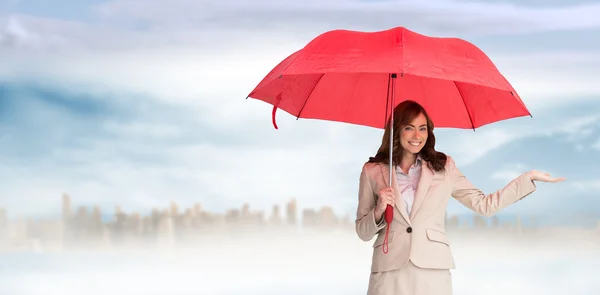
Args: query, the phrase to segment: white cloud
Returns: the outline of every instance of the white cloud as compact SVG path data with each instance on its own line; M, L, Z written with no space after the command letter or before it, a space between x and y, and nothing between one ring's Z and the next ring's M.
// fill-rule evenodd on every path
M115 91L126 90L144 95L172 100L182 100L186 103L202 105L236 97L245 97L249 92L277 63L302 46L318 33L307 29L305 34L292 34L276 30L257 30L249 32L241 28L232 28L225 31L220 27L205 29L190 27L172 29L141 31L129 30L101 23L93 25L74 21L63 21L25 16L14 16L3 20L6 24L4 30L0 29L1 43L19 45L18 50L8 48L0 49L3 66L0 70L0 78L29 77L33 76L49 83L67 83L87 88L103 87ZM600 93L600 87L593 78L600 75L600 56L596 52L560 51L529 54L489 54L493 61L512 84L530 109L542 108L564 103L564 96L585 99ZM172 10L195 11L174 2ZM133 4L126 2L114 2L116 6ZM391 1L380 4L367 3L369 5L388 5ZM417 4L429 9L433 9L425 3ZM156 2L147 5L163 5ZM345 5L346 1L335 4Z
M549 173L553 177L559 177L563 176L555 173L556 171L541 169L533 167L528 166L523 164L505 164L502 168L496 171L491 175L491 179L497 180L501 183L508 183L518 177L524 173L532 170L536 170L545 172Z
M59 210L61 193L66 192L71 194L76 205L98 204L111 213L117 203L125 210L148 211L153 207L165 207L171 199L186 207L199 201L209 210L220 211L249 202L254 209L270 210L272 205L281 204L296 196L300 208L333 205L336 212L347 213L356 200L356 189L361 166L376 150L380 132L369 128L310 120L300 123L289 117L282 116L279 130L272 130L268 111L264 111L264 123L235 121L200 118L204 114L177 107L173 110L163 104L144 103L133 99L120 108L138 107L127 112L85 119L76 114L27 101L27 96L10 96L28 106L24 112L14 114L22 120L5 127L0 143L4 146L0 176L5 182L0 204L9 208L9 213L45 214ZM40 91L54 95L70 95L69 91ZM109 106L122 97L107 97ZM60 96L59 101L75 101ZM365 140L372 144L359 144Z
M426 34L460 36L464 34L512 34L536 32L551 30L574 30L600 27L600 21L595 17L600 11L600 5L593 4L565 7L544 8L500 3L479 3L441 0L387 1L371 1L339 0L323 3L316 1L305 1L301 3L293 1L228 1L224 2L175 0L167 3L163 1L117 0L87 8L96 12L98 17L90 21L61 20L20 14L12 14L0 19L0 34L4 48L23 50L23 46L38 48L42 45L56 52L77 48L112 49L124 49L181 45L192 45L221 50L236 47L244 48L260 44L262 40L277 37L281 43L299 41L304 43L323 31L340 28L363 30L380 30L402 25Z
M83 54L27 56L13 55L0 58L5 66L0 70L0 78L11 80L25 78L39 81L45 84L71 85L76 88L105 91L134 93L152 98L189 105L206 107L211 106L216 116L224 116L234 119L253 114L248 109L252 104L245 100L247 95L269 70L290 51L276 50L253 51L235 54L228 53L208 54L201 48L172 48L168 50L134 50L117 53L87 53ZM234 117L230 112L235 109Z
M437 145L438 149L446 152L454 157L459 165L469 165L474 163L494 150L506 144L531 137L535 136L550 137L557 137L564 140L573 141L577 140L581 141L589 137L600 128L597 124L600 123L600 116L594 115L573 118L564 117L559 120L550 120L546 117L543 121L527 118L521 118L500 122L477 129L475 132L471 130L460 130L438 129L435 136L440 139ZM575 146L576 150L580 150L584 148L583 146ZM517 124L517 120L521 123Z
M588 115L590 116L585 116L571 119L560 123L548 134L551 135L555 135L559 134L565 136L564 140L571 142L580 142L593 136L595 132L600 126L600 115Z
M9 79L27 77L48 83L66 84L93 89L100 87L116 92L125 91L160 99L204 107L211 106L216 115L243 119L253 113L248 107L259 110L255 102L248 102L243 99L268 72L275 65L298 47L292 44L269 49L269 45L261 50L247 49L239 52L207 53L201 48L173 48L158 50L133 50L120 52L71 54L67 56L57 54L36 56L8 55L1 59L4 65L0 72L0 78ZM549 69L547 65L535 62L529 63L526 56L522 57L520 66L510 62L504 63L505 56L494 57L530 109L548 108L564 103L567 95L571 97L569 104L575 99L585 99L593 94L600 94L600 86L591 78L600 75L600 66L585 72L575 72L563 76L561 83L555 80L555 71L571 69L591 63L600 63L600 56L580 63L564 58L551 60L564 60L564 62L553 62L554 70Z
M154 21L163 26L195 26L237 28L246 27L268 29L280 27L290 28L302 24L305 28L328 27L359 27L373 29L378 29L397 25L400 18L404 25L422 30L452 31L457 30L484 33L500 32L507 33L598 27L600 23L596 17L600 9L600 5L590 4L566 7L544 8L502 3L490 3L438 0L394 1L369 1L341 0L324 2L314 1L297 2L293 1L231 1L219 3L212 1L197 1L193 2L178 0L167 3L161 1L118 0L98 5L96 9L99 14L110 20L139 20Z
M292 148L277 146L270 147L267 142L261 147L253 147L233 145L226 147L213 144L174 144L162 147L156 144L143 144L145 131L132 136L138 140L121 143L107 139L99 139L88 144L92 147L53 148L49 149L51 156L44 158L42 163L28 163L22 167L17 164L3 166L0 172L4 181L2 203L9 208L9 213L42 213L55 212L59 209L60 195L64 192L71 194L76 204L99 204L112 211L114 205L119 204L126 210L148 211L153 207L166 207L171 199L187 207L198 201L209 210L220 211L249 202L252 207L268 211L272 205L281 204L294 197L298 198L299 206L317 207L325 205L337 205L336 212L347 212L346 208L339 208L340 204L354 203L360 169L362 164L370 154L360 154L354 146L315 144L324 137L304 138L311 143ZM35 208L27 204L36 204Z
M169 29L163 26L143 31L127 29L107 21L93 24L17 15L4 19L5 27L0 32L1 43L11 46L19 45L18 51L8 48L2 50L0 78L26 77L34 76L49 83L67 83L87 88L103 87L116 91L126 90L144 95L204 106L208 103L218 103L230 98L245 96L274 65L328 27L323 27L315 31L301 29L304 34L290 34L284 30L269 29L259 30L237 27L229 28L218 26L205 28L192 25ZM490 56L517 91L530 109L553 106L564 102L564 96L583 98L600 94L600 88L593 78L600 75L600 55L592 52L567 51L563 52L537 52L533 54L495 54ZM221 16L218 12L240 13L250 8L265 12L290 9L290 13L317 10L333 14L340 7L375 9L389 5L405 5L423 12L436 12L442 8L456 9L465 13L471 11L494 13L486 18L481 13L473 14L484 20L491 20L504 26L515 22L493 18L503 16L505 11L511 11L510 18L533 14L533 9L507 5L441 1L391 2L360 2L340 0L328 4L326 9L311 2L305 3L298 12L281 3L229 3L226 7L216 3L203 1L199 2L176 1L167 5L160 1L143 1L147 9L139 10L139 1L116 1L100 5L98 9L107 15L122 15L129 18L139 13L141 18L175 20L198 20L198 11L214 17ZM425 19L419 18L419 23L434 24L441 18ZM550 10L536 9L536 13L564 13L549 7ZM441 20L450 23L458 23L464 18L455 18ZM218 115L231 115L230 102L226 111ZM597 7L592 5L584 7L589 11ZM565 17L552 18L552 24ZM258 19L260 15L246 14ZM305 24L314 23L306 18ZM583 22L585 17L577 17ZM180 16L189 14L189 18Z
M527 133L515 133L503 128L495 127L496 128L484 129L475 131L475 132L466 130L463 132L455 132L451 139L443 143L440 143L440 147L443 147L443 150L447 150L456 160L461 165L468 165L473 163L493 150L508 143L513 140L530 135Z
M600 192L600 179L596 180L578 181L573 181L571 185L581 192Z
M32 37L30 33L25 30L24 29L15 18L10 18L7 22L4 30L0 34L0 47L15 47L19 48L22 44L20 43L27 43L31 42Z
M85 41L92 39L88 36L86 39L86 30L93 35L99 35L101 32L100 28L95 27L92 32L89 25L82 23L57 19L48 19L23 15L10 15L7 17L0 17L0 52L27 51L38 52L54 52L58 50L70 49L71 50L76 49L87 43L90 43Z
M559 104L568 104L573 103L572 99L594 99L588 97L600 94L600 88L593 81L594 76L600 74L600 55L592 52L552 51L521 54L490 56L496 65L517 91L526 105L532 108L550 108ZM555 75L558 71L561 75Z
M491 179L498 180L502 182L507 183L513 180L525 172L531 170L531 168L525 165L521 164L516 164L512 165L506 165L506 167L495 172L491 175Z
M299 40L304 43L307 38L313 38L316 32L310 32L303 34L292 34L288 31L282 30L247 30L243 28L238 28L231 30L225 30L218 28L198 28L194 27L166 28L158 27L146 30L133 29L129 26L120 26L119 22L105 21L88 22L76 20L68 20L19 14L10 14L4 17L0 15L0 37L11 39L11 43L1 43L0 52L8 54L44 54L57 55L94 51L113 52L150 49L157 50L167 47L202 49L203 53L218 53L238 51L242 48L247 49L262 47L265 43L277 39L276 43L268 44L272 48L293 45Z

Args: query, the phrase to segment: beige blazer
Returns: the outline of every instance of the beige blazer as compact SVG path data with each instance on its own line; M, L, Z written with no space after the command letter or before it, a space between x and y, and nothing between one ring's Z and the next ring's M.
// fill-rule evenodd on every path
M392 180L392 185L396 194L396 204L388 238L388 254L383 253L382 248L387 224L383 221L379 227L374 220L374 209L376 205L379 191L388 185L389 165L381 163L365 163L362 169L359 185L359 197L355 227L360 240L369 241L374 237L371 271L380 272L403 268L410 259L417 267L436 269L453 269L455 266L445 228L445 216L447 204L451 196L473 211L484 216L492 216L500 210L534 192L536 187L526 174L522 174L500 190L487 195L473 185L457 168L452 158L449 156L444 171L436 172L429 168L426 161L422 161L422 174L415 193L415 198L410 217L408 216L403 199L398 189L395 176Z

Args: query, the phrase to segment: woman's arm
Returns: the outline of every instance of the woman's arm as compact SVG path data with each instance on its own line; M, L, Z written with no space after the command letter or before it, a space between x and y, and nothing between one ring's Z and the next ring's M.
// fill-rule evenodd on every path
M375 217L376 197L366 171L365 166L363 166L360 176L359 184L358 201L357 215L355 223L355 229L360 239L364 241L370 241L380 230L386 226L386 224L382 217L379 222L376 222Z
M451 157L448 157L447 169L452 183L452 196L466 207L479 214L488 217L493 216L502 209L518 201L532 193L536 190L536 186L528 173L523 173L509 183L503 188L487 195L473 185L462 173L456 166Z

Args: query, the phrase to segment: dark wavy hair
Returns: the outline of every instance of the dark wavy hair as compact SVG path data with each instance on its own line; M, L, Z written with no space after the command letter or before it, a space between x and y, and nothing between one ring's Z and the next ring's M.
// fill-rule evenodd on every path
M427 162L429 167L436 172L444 170L445 165L448 157L443 153L435 150L435 137L433 132L434 128L433 123L424 108L416 102L411 100L406 100L399 104L394 109L394 124L393 153L392 157L394 165L398 165L402 159L404 150L400 143L400 134L404 127L412 122L417 117L422 113L427 121L427 127L428 137L426 142L419 154L423 160ZM370 158L368 162L377 162L389 164L389 150L390 122L388 119L381 144L375 156Z

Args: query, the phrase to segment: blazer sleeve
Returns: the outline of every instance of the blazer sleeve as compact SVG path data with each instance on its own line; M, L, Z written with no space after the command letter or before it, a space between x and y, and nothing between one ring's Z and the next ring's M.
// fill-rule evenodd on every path
M358 201L357 216L355 222L355 228L359 238L364 241L370 241L380 230L386 226L386 223L382 220L378 223L375 222L375 217L374 212L376 205L376 196L371 185L367 172L366 165L364 165L360 175L358 197Z
M488 217L493 216L502 209L518 201L532 193L536 190L536 186L526 173L522 174L508 183L505 187L490 194L485 194L471 183L456 166L452 158L448 157L448 163L447 168L452 184L452 191L451 195L462 204L471 210L481 215Z

